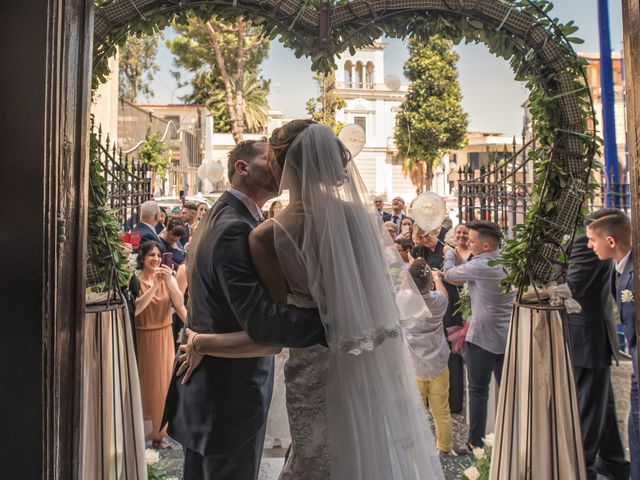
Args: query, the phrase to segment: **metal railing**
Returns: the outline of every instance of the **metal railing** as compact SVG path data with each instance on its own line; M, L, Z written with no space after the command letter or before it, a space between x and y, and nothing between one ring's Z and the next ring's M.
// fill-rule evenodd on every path
M526 142L523 137L523 146L518 150L514 137L510 153L505 145L504 151L495 165L482 165L478 170L469 165L460 168L458 174L458 202L459 218L461 222L480 220L486 220L495 222L500 226L506 236L510 238L514 226L524 222L533 187L532 165L527 154L536 148L535 138Z
M533 162L528 153L536 149L536 142L535 138L525 142L523 136L523 145L518 151L514 140L510 154L506 146L502 158L493 165L483 165L477 170L468 165L458 170L458 206L460 222L479 220L493 221L498 224L507 238L513 238L513 227L524 222L528 210L531 204L531 196L534 185L534 175ZM603 174L599 180L601 188L588 203L589 210L594 211L606 206L616 207L628 212L630 208L630 191L628 183L612 183L607 191L606 178Z
M131 230L138 221L140 205L144 202L152 198L151 185L151 172L149 166L140 159L123 154L122 149L111 143L107 135L103 144L101 128L98 132L99 149L98 154L100 163L107 188L107 204L119 220L124 231Z

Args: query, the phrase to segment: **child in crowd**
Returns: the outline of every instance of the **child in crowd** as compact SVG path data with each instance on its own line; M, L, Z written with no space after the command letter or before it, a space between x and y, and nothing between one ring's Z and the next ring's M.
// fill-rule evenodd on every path
M448 304L448 295L440 272L432 271L423 258L418 258L409 266L409 271L432 316L421 318L412 327L405 329L405 336L415 368L419 390L426 407L430 409L434 420L436 433L437 447L442 454L453 454L451 414L449 404L449 375L448 362L450 351L445 335L443 325L443 320Z

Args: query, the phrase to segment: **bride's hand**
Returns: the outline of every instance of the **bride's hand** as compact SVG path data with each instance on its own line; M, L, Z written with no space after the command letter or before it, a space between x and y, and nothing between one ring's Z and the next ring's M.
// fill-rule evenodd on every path
M178 353L178 360L180 365L175 376L179 376L185 373L181 383L184 384L188 381L192 374L199 365L202 360L203 356L194 351L194 340L198 334L187 328L185 332L188 338L187 344L180 345Z

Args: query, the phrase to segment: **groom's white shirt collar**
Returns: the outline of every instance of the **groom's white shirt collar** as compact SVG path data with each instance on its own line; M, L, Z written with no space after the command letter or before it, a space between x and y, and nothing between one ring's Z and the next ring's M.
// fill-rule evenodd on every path
M243 193L235 189L230 187L228 191L241 201L247 208L253 217L258 223L264 220L261 210L254 200L253 200Z

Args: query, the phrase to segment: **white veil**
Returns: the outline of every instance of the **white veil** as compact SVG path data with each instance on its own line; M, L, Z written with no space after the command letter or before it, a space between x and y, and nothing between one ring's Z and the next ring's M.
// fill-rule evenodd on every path
M337 480L415 480L443 478L439 459L423 405L418 393L414 373L404 346L400 321L429 314L390 237L372 208L366 206L366 189L346 149L328 126L316 124L308 127L294 140L286 155L281 188L290 192L292 210L300 212L295 222L276 222L275 243L279 260L293 294L310 296L319 307L326 330L330 353L327 407L331 458L331 478Z

